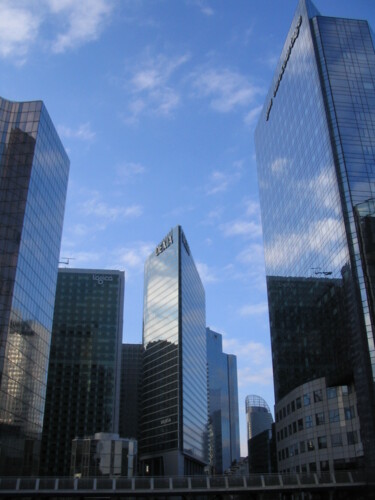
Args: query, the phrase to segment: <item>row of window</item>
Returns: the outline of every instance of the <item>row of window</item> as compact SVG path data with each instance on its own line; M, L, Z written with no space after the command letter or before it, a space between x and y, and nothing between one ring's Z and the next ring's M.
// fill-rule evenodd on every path
M290 403L281 409L276 413L276 422L278 422L289 415L297 410L302 408L302 403L304 407L311 405L312 400L315 404L316 403L323 401L323 393L322 389L314 390L312 394L308 393L304 394L303 397L298 397ZM337 398L338 392L339 387L326 387L326 395L327 399L332 399ZM341 387L341 391L343 395L351 394L351 387L346 385Z
M282 449L278 451L278 457L279 461L287 459L298 455L306 452L310 452L316 449L321 450L326 449L328 445L327 436L319 436L316 440L313 438L309 439L306 441L301 441L298 443L294 443L288 447ZM331 447L338 447L343 446L343 437L341 433L335 433L330 436L331 442ZM346 433L347 443L349 445L353 445L358 443L358 435L357 431L350 431Z
M315 421L315 425L317 426L325 424L326 420L325 416L325 412L319 412L315 414L315 419L313 415L308 415L293 422L286 426L284 428L277 432L277 441L280 441L294 434L299 431L313 427ZM341 421L339 408L335 408L330 410L329 411L329 423L340 422ZM353 406L345 407L344 410L345 421L351 420L355 418L355 410Z

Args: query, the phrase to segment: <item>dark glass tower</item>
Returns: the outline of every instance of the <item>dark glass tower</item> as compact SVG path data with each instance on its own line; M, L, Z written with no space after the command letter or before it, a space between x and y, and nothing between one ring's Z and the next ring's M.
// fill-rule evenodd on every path
M41 462L41 473L49 475L69 475L70 467L72 439L77 438L85 438L101 432L108 433L118 433L119 419L120 371L124 292L124 273L120 271L75 269L59 269L53 320L52 340L48 376L46 406L43 431Z
M255 133L265 253L275 387L278 460L280 470L330 470L344 467L375 466L375 426L374 269L375 127L375 55L371 32L367 21L322 17L309 0L300 0Z
M140 457L143 473L153 475L178 475L202 473L207 459L207 425L208 421L207 396L205 303L205 293L188 244L181 227L176 225L165 237L145 263L143 340L144 351L143 372L142 421L140 436Z
M119 432L120 437L125 438L131 438L138 439L139 435L140 402L141 392L142 370L142 360L143 348L142 344L122 344L121 377L120 402L120 409Z
M30 474L37 473L45 402L46 380L50 347L54 298L69 169L69 160L42 101L17 103L0 99L0 323L0 474Z
M237 367L236 356L232 355L228 355L222 352L222 335L207 328L207 356L209 409L210 425L212 430L209 434L209 453L210 465L214 472L221 474L230 467L233 462L240 460L239 425L238 400Z

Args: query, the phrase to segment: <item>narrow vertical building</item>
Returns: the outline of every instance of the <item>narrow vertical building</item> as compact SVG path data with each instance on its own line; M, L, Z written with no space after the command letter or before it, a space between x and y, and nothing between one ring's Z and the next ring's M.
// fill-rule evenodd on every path
M266 267L275 389L275 408L278 466L281 472L319 472L375 466L375 344L374 340L375 310L374 304L375 276L373 255L375 251L375 55L372 34L366 21L321 16L310 0L300 0L287 37L255 134Z
M222 348L222 335L208 328L206 329L207 339L207 357L209 412L210 427L209 438L209 455L211 472L221 474L231 467L233 462L239 462L240 456L239 423L238 400L237 365L236 356L223 353Z
M43 431L41 462L41 473L45 475L69 475L70 467L72 439L83 438L92 436L96 433L118 433L119 421L120 375L124 293L124 272L109 270L59 269L53 321L52 340L48 376L46 406Z
M139 427L141 395L142 369L142 358L143 348L142 344L122 344L121 376L120 395L120 407L119 434L121 438L131 438L139 440Z
M13 102L0 98L0 443L0 475L30 475L38 472L41 435L45 403L46 383L51 337L52 319L69 168L69 160L44 105L41 101L29 102Z
M177 226L168 233L145 263L144 292L143 341L144 350L143 365L142 420L139 445L142 473L152 475L189 475L202 473L207 463L207 428L208 420L207 399L205 301L205 293L186 238L181 227Z

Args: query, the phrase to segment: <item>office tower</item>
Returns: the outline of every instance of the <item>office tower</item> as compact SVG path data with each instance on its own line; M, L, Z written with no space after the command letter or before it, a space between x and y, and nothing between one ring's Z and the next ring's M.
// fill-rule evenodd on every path
M120 393L120 407L119 430L119 435L124 438L133 438L138 439L138 430L140 414L141 381L142 369L142 358L143 348L142 344L122 344L121 378Z
M133 439L120 438L118 434L112 433L95 433L95 435L87 438L77 438L72 441L71 467L70 476L77 477L98 477L102 476L111 477L119 476L132 477L137 474L136 464L137 460L137 441Z
M238 395L236 355L228 355L222 352L222 335L207 327L207 352L209 415L210 423L212 429L211 438L209 441L209 462L213 472L221 474L230 467L233 462L240 460L239 429Z
M277 471L276 444L274 426L276 424L272 424L272 428L264 430L248 440L248 472L251 474L276 473Z
M120 375L124 288L124 273L120 271L104 270L70 269L59 269L58 276L53 320L52 339L48 373L46 406L43 430L41 461L41 473L47 475L69 475L70 469L72 439L90 437L98 432L111 433L118 433L119 415Z
M46 382L56 281L69 169L69 160L42 101L30 102L13 102L0 98L0 256L0 375L0 475L27 475L37 473L45 402Z
M269 406L263 398L257 395L250 395L246 397L245 404L247 427L247 431L249 466L249 473L259 473L276 472L277 468L273 464L272 460L274 453L273 454L274 441L272 438L272 432L273 418Z
M143 363L142 418L139 444L141 469L144 474L157 475L190 475L202 472L207 463L207 431L208 419L207 396L205 301L205 293L191 254L187 240L181 227L176 225L166 236L148 258L145 264L144 289L143 337L144 355Z
M280 471L320 471L366 466L375 467L375 407L374 386L375 364L374 341L374 242L375 56L371 33L367 21L322 17L310 0L300 0L279 61L255 134L266 267L275 388L278 465Z
M249 440L258 434L266 430L270 430L273 422L273 418L269 407L265 400L261 397L256 395L250 395L246 397L245 404L247 424L247 439Z

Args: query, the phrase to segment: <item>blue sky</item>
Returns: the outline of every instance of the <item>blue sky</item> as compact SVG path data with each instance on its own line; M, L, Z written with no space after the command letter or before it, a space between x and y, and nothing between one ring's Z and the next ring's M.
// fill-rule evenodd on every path
M238 367L242 455L247 455L244 401L247 394L259 394L273 406L272 370L253 132L298 0L79 0L0 0L0 96L19 101L40 99L44 101L71 160L71 166L61 256L72 258L71 267L112 268L126 270L124 342L142 342L143 263L156 245L174 225L182 224L206 291L207 325L223 334L224 350L237 355ZM314 3L323 15L368 19L375 29L375 0L318 0Z

